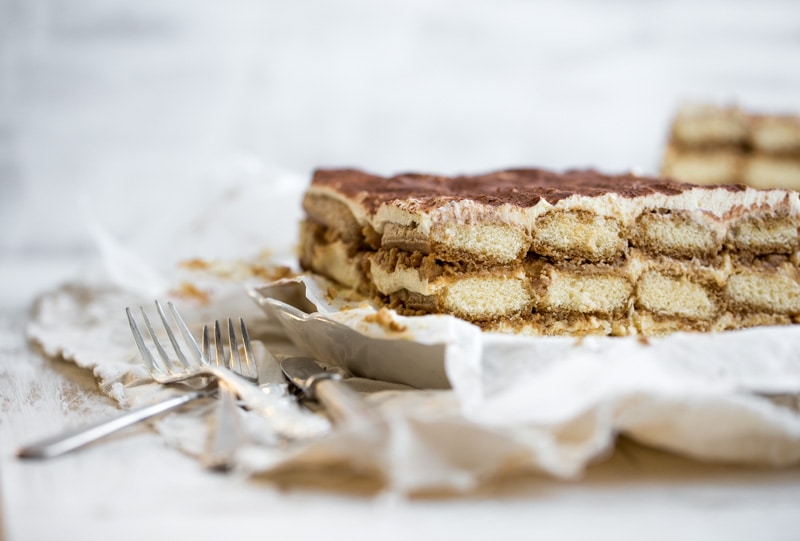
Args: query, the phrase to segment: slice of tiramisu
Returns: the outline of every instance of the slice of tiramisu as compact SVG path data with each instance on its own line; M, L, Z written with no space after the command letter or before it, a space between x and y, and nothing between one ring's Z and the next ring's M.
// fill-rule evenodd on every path
M701 184L742 183L761 188L779 187L800 190L800 117L791 115L776 115L752 114L735 107L721 107L710 105L696 105L683 107L674 118L661 172L666 176Z
M739 186L699 186L660 179L604 175L594 171L551 172L529 169L459 177L407 174L386 178L354 170L318 170L302 201L307 216L302 225L300 265L375 298L405 314L444 313L463 318L489 330L544 335L574 334L653 335L682 330L713 331L800 321L799 225L800 203L796 191L760 190Z

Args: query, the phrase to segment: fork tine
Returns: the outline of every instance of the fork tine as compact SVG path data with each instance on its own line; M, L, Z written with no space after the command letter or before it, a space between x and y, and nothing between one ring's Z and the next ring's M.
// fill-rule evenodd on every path
M203 355L196 341L190 332L181 316L172 302L168 300L167 306L174 320L177 324L180 332L194 359L198 363L203 363Z
M243 318L239 318L242 336L242 341L244 345L244 351L245 363L247 367L249 376L256 377L258 372L255 362L255 357L253 351L250 337Z
M229 357L228 358L231 369L238 373L242 374L242 368L236 335L232 319L228 318L227 322L228 326Z
M160 367L157 363L149 349L145 346L142 334L132 315L130 307L126 307L126 312L129 323L135 342L146 365L148 370L152 373L159 371Z
M221 331L219 321L217 320L214 327L215 343L216 352L215 361L218 366L223 367L227 367L226 365L224 351L221 336Z
M208 325L203 325L202 336L202 352L203 360L206 364L210 364L211 360L210 352L210 348L209 331Z
M160 302L156 299L155 304L169 340L174 350L179 361L183 367L188 369L190 367L189 363L180 347L168 321L166 315Z
M140 305L140 310L147 330L158 352L161 359L161 363L155 358L155 364L165 372L170 373L175 371L174 365L159 341L145 310Z

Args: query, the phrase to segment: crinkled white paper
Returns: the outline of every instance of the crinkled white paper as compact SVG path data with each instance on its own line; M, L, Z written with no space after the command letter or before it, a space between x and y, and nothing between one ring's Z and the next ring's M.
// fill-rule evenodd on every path
M294 230L302 185L271 191L247 183L231 188L212 213L186 216L186 225L177 228L186 243L178 253L157 238L176 239L165 232L122 246L100 231L103 265L82 279L44 294L38 302L28 332L45 350L93 371L102 389L127 409L177 391L152 384L140 361L125 319L124 306L149 305L155 297L175 300L184 317L194 326L231 316L244 316L259 343L259 371L277 399L288 400L279 370L269 351L305 350L362 376L382 361L387 380L441 388L450 384L453 389L425 390L355 378L351 380L383 414L383 424L366 432L331 429L321 437L287 443L274 435L269 420L242 410L236 465L252 474L277 475L293 471L314 471L316 475L348 473L377 479L388 489L403 493L440 489L467 490L485 481L517 472L537 471L572 478L613 446L616 434L623 433L641 442L709 461L783 465L800 462L800 418L794 393L800 393L800 327L764 328L710 335L681 334L643 341L632 338L525 338L481 333L476 327L450 317L404 318L393 314L402 333L370 322L375 309L365 304L342 308L313 280L305 279L303 309L316 303L320 312L312 318L334 321L322 334L308 325L293 334L272 314L259 308L248 295L248 289L264 285L264 277L235 270L252 268L236 258L271 248L258 218L263 214L274 226L267 236ZM155 426L170 444L201 459L213 430L216 406L209 402L189 411L163 417ZM363 338L362 358L354 364L330 352L327 343L341 341L341 327ZM403 354L403 347L432 346L429 373L420 375L419 357ZM202 271L177 268L177 260L188 257L219 259ZM381 348L369 349L375 340L391 341L393 355L381 358ZM223 255L203 238L226 239ZM312 422L309 413L297 406L295 422ZM203 294L202 298L184 297L187 282ZM240 209L259 208L242 221ZM284 249L286 237L279 237L274 246ZM260 256L258 268L274 264ZM224 228L235 225L228 236Z
M304 277L297 282L306 292L306 297L325 314L283 325L288 328L305 325L311 330L320 317L360 332L361 340L348 339L336 350L337 338L325 324L326 331L296 342L302 348L358 375L368 371L390 375L395 363L393 358L366 357L364 351L379 351L387 340L397 342L397 352L407 344L409 358L419 354L410 345L442 343L446 346L439 359L427 358L427 363L438 363L445 371L459 401L461 414L472 423L515 431L531 426L557 429L590 417L607 442L619 431L643 442L704 459L789 465L800 458L800 420L794 395L800 391L800 328L791 326L750 329L720 334L680 334L659 338L610 338L521 337L482 333L475 327L446 316L407 317L393 316L407 330L399 336L381 326L363 323L375 309L367 305L340 311L314 285L323 280ZM260 291L280 298L289 284L285 282ZM372 349L363 344L371 340L377 343ZM399 379L408 383L405 373Z

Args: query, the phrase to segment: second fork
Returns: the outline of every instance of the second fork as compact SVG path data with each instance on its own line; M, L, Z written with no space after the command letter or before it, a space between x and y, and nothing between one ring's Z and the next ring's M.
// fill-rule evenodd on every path
M202 461L207 468L219 471L228 471L233 465L236 451L243 439L238 415L239 411L236 402L236 394L222 381L218 389L218 402L215 427ZM214 361L217 366L224 367L242 373L243 367L235 331L232 320L228 318L228 354L226 355L223 347L219 320L214 323ZM251 371L257 371L249 335L243 320L240 318L241 332L244 351L245 367ZM202 355L210 362L212 358L208 327L204 325L202 336Z

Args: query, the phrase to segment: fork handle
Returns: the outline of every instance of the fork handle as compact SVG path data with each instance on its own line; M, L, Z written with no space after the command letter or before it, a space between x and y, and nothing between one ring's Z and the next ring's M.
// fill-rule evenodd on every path
M17 457L24 459L38 459L53 458L78 449L123 429L156 416L179 408L188 403L210 396L214 393L214 389L205 389L186 393L146 406L129 411L110 419L104 420L94 424L74 429L39 441L22 447L17 452Z
M374 425L379 419L375 413L359 395L339 379L328 378L315 382L313 391L316 399L324 405L328 413L336 423L352 426L363 426Z

